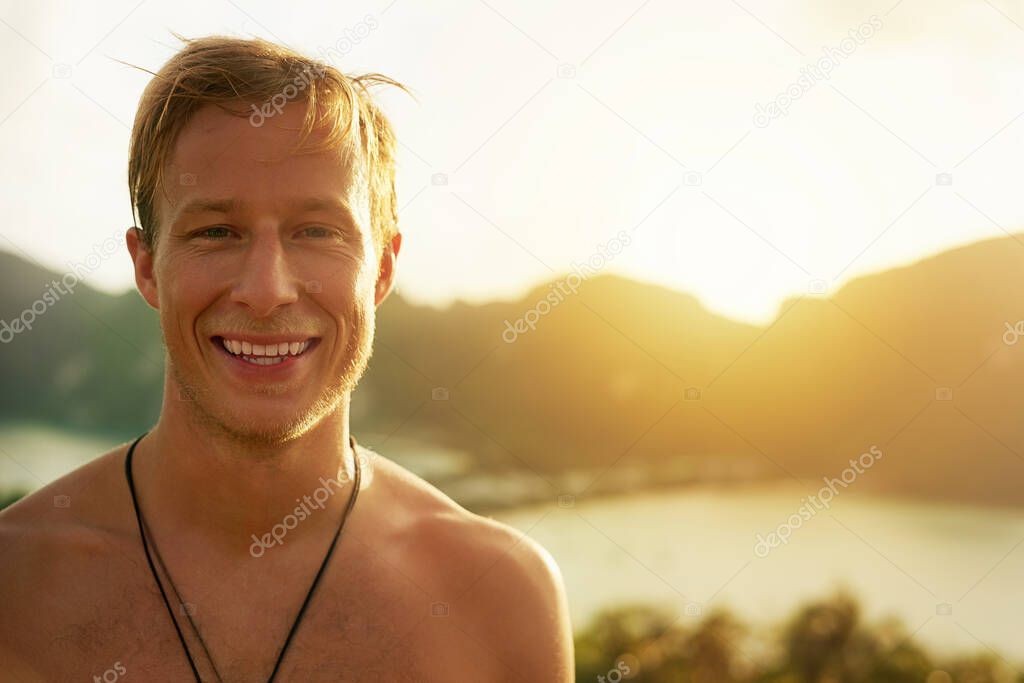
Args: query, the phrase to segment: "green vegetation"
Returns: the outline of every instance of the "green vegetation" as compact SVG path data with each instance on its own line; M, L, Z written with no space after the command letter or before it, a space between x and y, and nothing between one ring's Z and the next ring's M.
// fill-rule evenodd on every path
M864 624L857 601L840 592L829 599L802 607L785 623L765 634L756 634L726 610L715 610L699 619L678 616L664 609L640 606L619 608L601 613L576 638L577 681L616 683L629 680L663 683L1024 683L1024 672L993 652L967 657L938 658L916 645L903 627L893 620L874 625Z
M17 490L8 490L0 492L0 510L1 510L16 502L25 495L27 495L27 491Z

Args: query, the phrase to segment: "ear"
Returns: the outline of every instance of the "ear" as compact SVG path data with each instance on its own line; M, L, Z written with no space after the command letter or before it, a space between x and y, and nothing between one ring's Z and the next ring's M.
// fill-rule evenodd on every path
M146 302L154 309L159 309L158 291L153 269L154 263L154 254L143 239L141 229L134 227L127 229L126 242L134 265L135 279L138 290Z
M381 258L378 277L376 285L375 305L379 306L386 298L393 287L396 268L396 264L402 241L402 234L398 231L385 247Z

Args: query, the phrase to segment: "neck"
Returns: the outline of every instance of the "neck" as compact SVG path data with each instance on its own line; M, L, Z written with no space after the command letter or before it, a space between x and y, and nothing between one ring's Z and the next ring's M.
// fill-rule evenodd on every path
M133 460L136 489L148 525L158 533L209 545L228 553L260 554L257 541L268 547L322 538L329 528L334 528L353 490L356 457L349 444L348 394L337 408L300 437L281 444L255 446L187 418L184 408L166 406L157 425L137 446ZM366 473L361 471L363 489L368 484Z

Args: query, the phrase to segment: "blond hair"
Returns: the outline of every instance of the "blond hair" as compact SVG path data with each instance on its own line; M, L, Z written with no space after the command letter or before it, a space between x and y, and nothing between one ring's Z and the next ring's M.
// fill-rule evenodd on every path
M177 136L200 107L213 103L232 115L254 117L255 106L248 110L230 108L232 104L251 102L267 103L291 89L308 105L296 149L320 126L327 125L327 135L313 151L342 148L357 133L367 178L373 237L380 248L398 232L395 184L395 135L388 120L369 95L370 86L389 85L407 90L402 84L376 73L348 77L335 68L290 49L258 38L248 39L215 35L190 40L174 34L187 45L168 60L154 76L143 92L132 128L129 151L128 180L133 212L137 209L144 242L152 249L156 244L159 220L156 209L156 188L163 188L164 171L173 154ZM305 78L302 90L295 87L298 78Z

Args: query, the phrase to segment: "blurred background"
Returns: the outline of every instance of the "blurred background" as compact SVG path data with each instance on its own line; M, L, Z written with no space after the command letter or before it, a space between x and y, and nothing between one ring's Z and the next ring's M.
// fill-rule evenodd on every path
M1024 428L1020 382L1024 368L1024 203L1020 202L1024 145L1024 3L1017 0L751 0L711 3L634 0L622 3L386 0L344 3L135 0L97 4L0 2L0 55L6 65L0 105L0 487L5 505L150 427L158 417L164 357L156 318L134 289L123 233L133 222L126 183L129 130L147 75L116 60L156 70L181 46L171 34L257 36L289 45L349 73L381 72L407 84L417 97L379 91L400 138L398 186L403 243L396 290L379 310L374 357L353 399L352 431L360 442L423 476L466 507L524 530L552 552L565 577L576 636L578 681L1024 681ZM75 284L54 295L53 281Z

